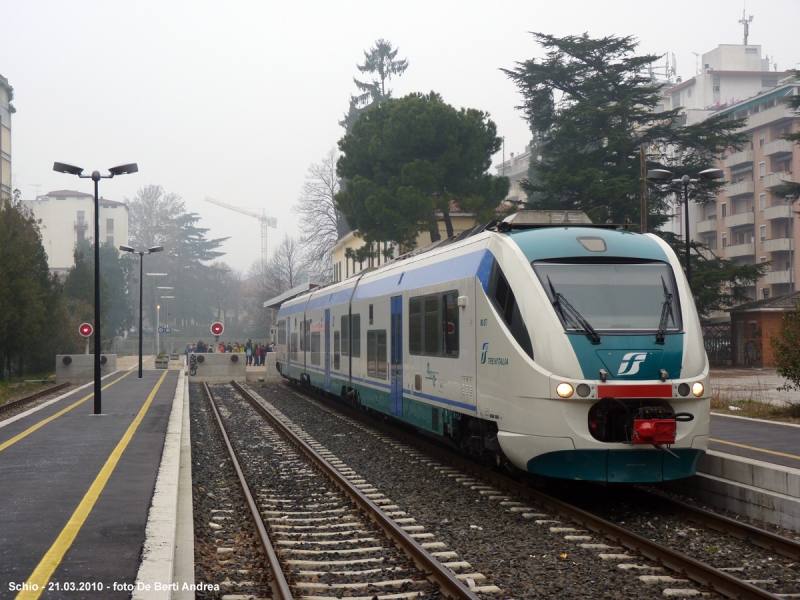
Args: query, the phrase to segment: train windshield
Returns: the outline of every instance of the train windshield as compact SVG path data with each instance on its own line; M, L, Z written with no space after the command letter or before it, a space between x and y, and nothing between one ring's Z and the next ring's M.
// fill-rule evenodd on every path
M680 310L673 274L669 265L661 262L639 263L576 263L534 262L532 265L551 302L558 304L559 298L567 301L594 330L608 332L643 333L681 330ZM565 318L564 310L556 310L566 330L576 331L585 329L573 319Z

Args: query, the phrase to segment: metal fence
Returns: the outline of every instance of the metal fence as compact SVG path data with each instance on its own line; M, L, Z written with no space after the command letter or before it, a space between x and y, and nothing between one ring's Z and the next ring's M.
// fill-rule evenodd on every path
M732 364L731 331L730 323L723 323L719 324L702 325L703 336L705 349L709 359L710 364L714 366L728 366Z

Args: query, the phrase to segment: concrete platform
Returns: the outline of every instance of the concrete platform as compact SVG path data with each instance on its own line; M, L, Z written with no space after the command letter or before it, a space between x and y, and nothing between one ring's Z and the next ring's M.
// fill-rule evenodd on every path
M800 532L800 426L712 413L708 454L700 461L696 477L667 484L670 489L695 496L711 505Z
M145 370L142 379L137 379L138 356L130 370L117 371L103 379L102 415L94 416L91 383L0 423L0 597L61 599L66 598L130 598L138 580L147 583L139 569L144 547L145 558L160 546L159 564L168 568L151 574L160 583L172 583L171 574L187 572L177 566L173 558L177 530L176 512L183 414L185 378L178 370L163 371ZM154 498L157 476L161 495ZM176 499L172 504L163 500L173 495Z

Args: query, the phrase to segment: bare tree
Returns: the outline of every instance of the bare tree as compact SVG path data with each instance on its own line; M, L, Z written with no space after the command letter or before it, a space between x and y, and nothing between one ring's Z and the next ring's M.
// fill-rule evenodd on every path
M163 244L171 237L176 220L185 213L185 205L180 196L174 193L165 193L162 186L150 184L143 187L139 190L133 200L125 198L129 209L129 243L138 249L144 249Z
M336 164L339 152L333 147L320 163L315 163L309 166L301 194L293 211L301 217L301 235L300 243L306 256L307 268L313 278L326 281L332 278L332 259L330 250L337 242L343 217L335 208L335 196L340 188L340 181L336 174Z

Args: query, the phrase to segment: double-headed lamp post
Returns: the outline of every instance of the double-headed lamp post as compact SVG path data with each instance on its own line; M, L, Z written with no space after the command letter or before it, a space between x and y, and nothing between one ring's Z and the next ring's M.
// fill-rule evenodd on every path
M138 251L129 246L122 245L118 247L122 251L134 253L140 255L140 296L139 301L139 325L138 329L139 343L139 363L138 378L142 379L142 336L143 332L142 325L142 309L143 287L143 255L163 251L163 246L156 246L152 247L147 250L140 250Z
M702 171L697 174L698 179L692 178L688 175L685 175L680 178L674 178L675 174L669 171L662 169L647 170L647 180L654 183L678 183L682 184L683 188L685 222L685 229L684 234L686 246L686 275L688 283L691 284L690 241L689 216L689 206L688 189L690 184L697 183L701 180L712 180L724 178L723 170L715 168L711 168Z
M90 176L82 174L85 169L63 163L55 162L52 169L57 172L76 175L82 178L91 178L94 182L94 200L95 223L94 231L95 243L95 257L94 324L95 348L94 371L94 415L101 415L101 344L100 315L100 265L99 250L100 242L98 185L100 180L104 178L110 179L117 175L129 174L138 172L138 165L134 163L119 166L108 169L110 175L101 175L99 171L93 171Z

